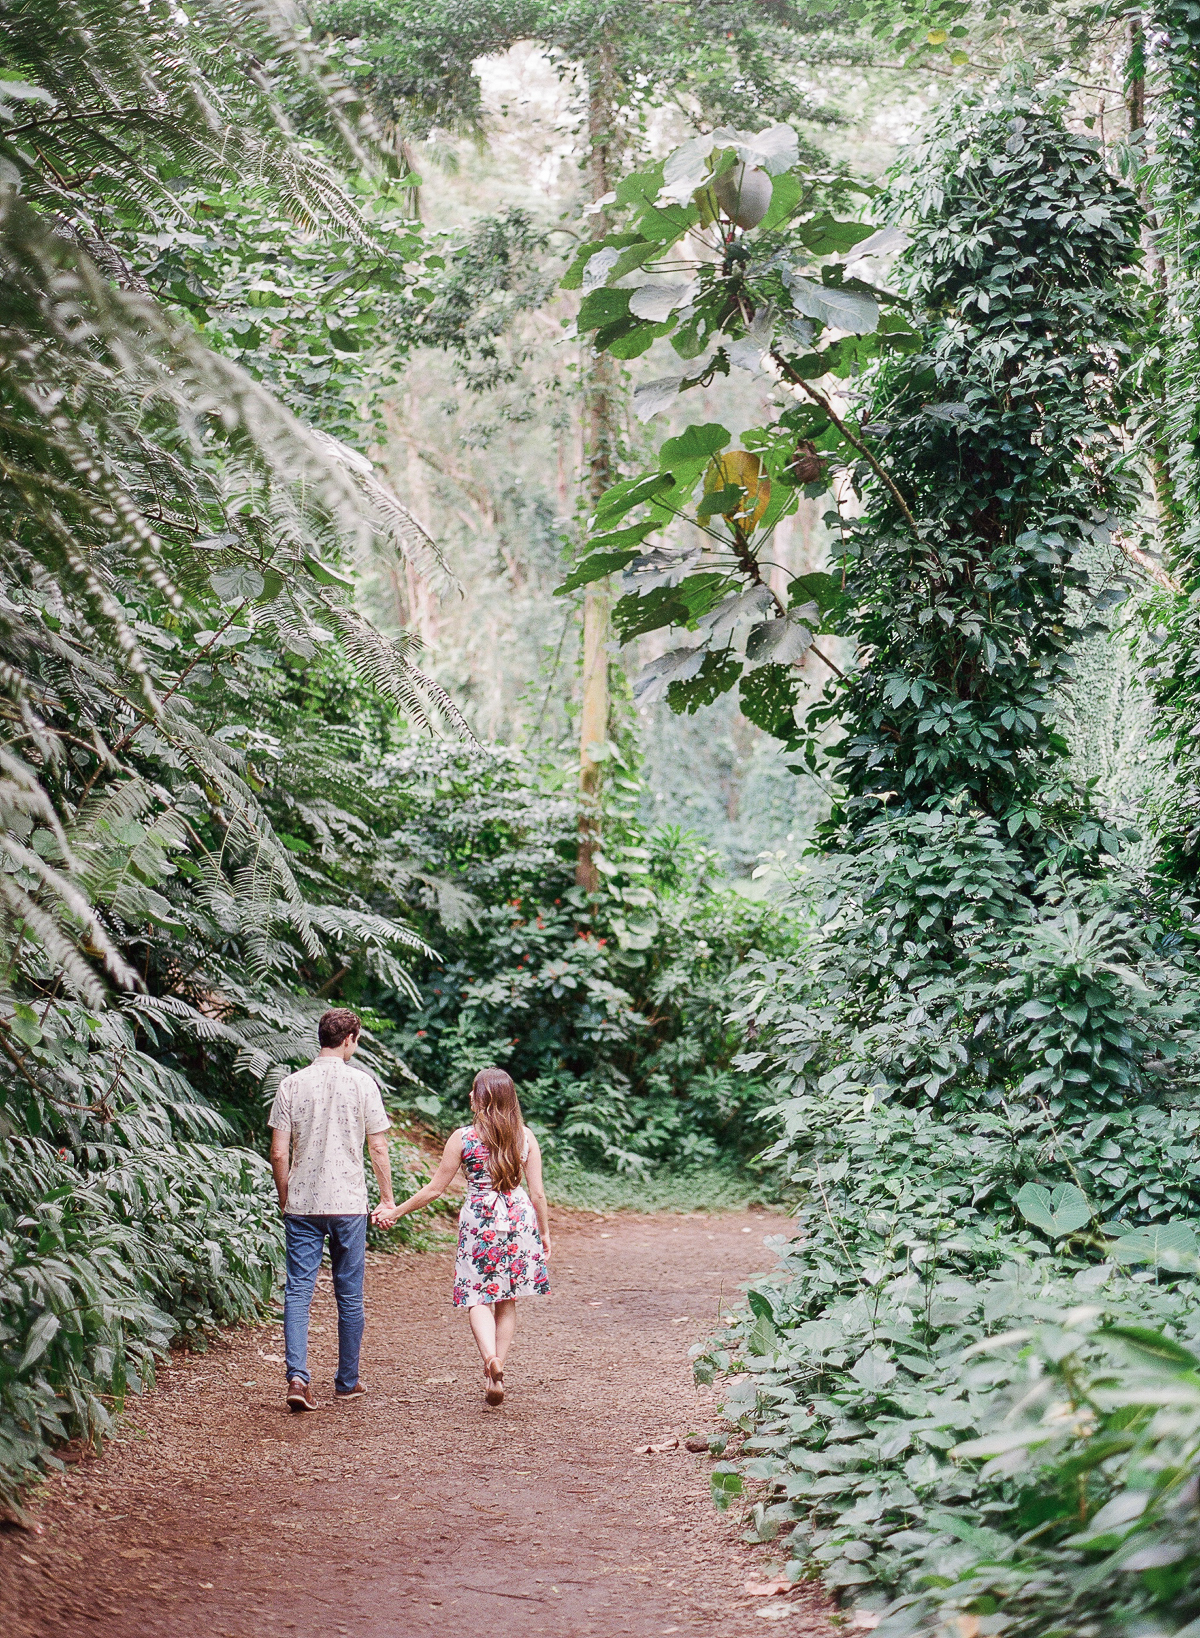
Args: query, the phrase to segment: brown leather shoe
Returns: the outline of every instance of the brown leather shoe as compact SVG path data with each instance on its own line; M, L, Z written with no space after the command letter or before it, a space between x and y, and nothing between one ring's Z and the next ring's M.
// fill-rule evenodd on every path
M340 1390L335 1390L335 1398L339 1401L350 1401L365 1396L368 1390L360 1381L351 1389L344 1392Z
M311 1385L298 1378L289 1380L286 1399L289 1410L294 1413L299 1413L317 1408L315 1398L312 1392Z

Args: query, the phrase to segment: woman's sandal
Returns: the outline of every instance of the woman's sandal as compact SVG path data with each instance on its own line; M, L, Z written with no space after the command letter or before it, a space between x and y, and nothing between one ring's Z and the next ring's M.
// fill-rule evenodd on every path
M490 1406L500 1406L504 1400L503 1374L494 1355L486 1361L484 1366L485 1374L485 1401Z

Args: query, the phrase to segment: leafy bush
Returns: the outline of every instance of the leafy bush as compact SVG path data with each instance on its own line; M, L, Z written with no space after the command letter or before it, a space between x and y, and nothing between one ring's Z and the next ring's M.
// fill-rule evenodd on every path
M1031 1238L934 1218L918 1209L916 1223L884 1248L847 1247L832 1231L784 1254L785 1284L758 1285L751 1290L751 1312L725 1345L697 1360L700 1377L734 1366L747 1373L726 1397L725 1414L747 1433L738 1464L723 1461L713 1472L714 1494L723 1501L740 1492L743 1476L766 1487L750 1511L753 1540L790 1536L794 1574L814 1573L883 1615L877 1630L890 1636L914 1631L1111 1634L1160 1609L1168 1624L1139 1629L1167 1633L1200 1609L1195 1527L1200 1388L1195 1359L1177 1342L1200 1334L1200 1308L1193 1288L1122 1270L1120 1263L1051 1255Z
M604 888L594 900L574 885L575 805L543 787L535 771L515 752L414 746L384 756L372 778L387 812L388 843L410 871L406 908L439 956L426 959L416 976L421 1000L399 1018L399 996L372 1002L397 1021L383 1039L432 1089L415 1105L435 1120L464 1105L471 1077L482 1062L497 1061L515 1074L529 1118L546 1134L549 1157L641 1173L658 1164L677 1169L743 1157L767 1141L757 1116L768 1100L765 1088L732 1070L742 1035L727 1019L729 975L753 950L781 954L796 941L791 919L724 886L715 855L678 830L647 832L627 814L609 815L599 866Z

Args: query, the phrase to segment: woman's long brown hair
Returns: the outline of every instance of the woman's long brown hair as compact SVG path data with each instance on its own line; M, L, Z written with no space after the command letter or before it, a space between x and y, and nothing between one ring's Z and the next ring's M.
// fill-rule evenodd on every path
M476 1130L489 1150L489 1170L493 1185L498 1191L509 1192L520 1184L524 1140L524 1124L514 1082L506 1072L496 1066L480 1070L474 1079L472 1093Z

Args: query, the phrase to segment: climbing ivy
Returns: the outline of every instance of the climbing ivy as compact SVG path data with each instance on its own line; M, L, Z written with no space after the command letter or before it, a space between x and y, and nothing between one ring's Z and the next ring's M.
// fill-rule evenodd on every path
M835 759L849 817L860 823L885 803L931 809L966 800L1017 833L1065 824L1075 804L1058 771L1068 747L1054 721L1055 693L1070 685L1071 652L1094 615L1121 592L1121 578L1091 587L1077 560L1082 545L1109 533L1133 509L1133 485L1121 436L1121 372L1129 352L1139 213L1134 196L1107 173L1097 143L1065 128L1061 95L1038 93L1016 81L994 94L971 94L946 111L894 186L887 207L910 231L906 296L925 316L920 350L877 366L864 420L896 486L858 465L865 515L846 529L844 631L863 659L850 681L836 684L814 719L847 725Z

